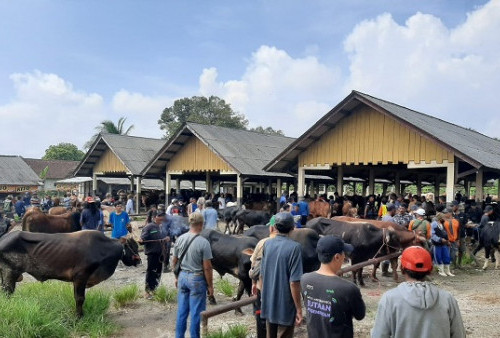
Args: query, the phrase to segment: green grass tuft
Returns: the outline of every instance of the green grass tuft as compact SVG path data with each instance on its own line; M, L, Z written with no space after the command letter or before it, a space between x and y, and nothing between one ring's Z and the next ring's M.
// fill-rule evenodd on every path
M177 289L173 288L166 288L168 287L162 285L162 286L158 287L154 293L154 300L161 303L173 303L176 301L177 297Z
M235 292L235 288L233 284L231 284L228 280L221 278L215 282L215 289L219 292L223 294L228 297L232 297Z
M462 258L461 264L464 265L468 265L475 264L475 261L472 255L465 253Z
M134 285L129 285L122 288L114 292L113 296L115 309L116 308L120 308L129 305L134 302L139 298L139 288L137 285L133 284Z
M71 284L60 282L47 282L43 283L32 283L20 285L12 296L8 297L0 292L0 337L18 337L22 338L35 337L72 337L79 336L96 337L109 336L118 330L117 325L111 322L105 315L110 305L110 296L98 291L86 291L86 300L84 306L84 317L78 321L75 314L75 303Z
M223 331L220 329L217 331L208 333L207 338L243 338L247 337L248 333L248 328L244 325L237 324L235 325L230 325L228 329L229 330Z

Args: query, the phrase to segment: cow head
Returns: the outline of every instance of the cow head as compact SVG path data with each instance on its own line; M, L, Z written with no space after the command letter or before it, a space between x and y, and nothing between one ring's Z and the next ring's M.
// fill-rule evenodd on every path
M384 240L386 244L390 247L395 248L399 248L401 247L401 243L398 235L396 231L393 227L388 227L386 232L385 234L385 238Z
M138 252L139 247L137 242L132 238L127 238L125 243L123 243L123 252L122 259L123 263L127 266L136 266L141 263L141 259Z

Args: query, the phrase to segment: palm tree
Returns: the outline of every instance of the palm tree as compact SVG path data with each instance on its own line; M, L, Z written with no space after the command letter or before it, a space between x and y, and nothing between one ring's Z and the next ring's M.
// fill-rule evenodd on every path
M126 117L120 117L116 125L112 120L105 120L101 122L99 126L94 128L99 132L92 136L92 138L84 145L85 149L89 149L92 145L100 133L107 133L123 135L128 135L130 131L134 128L134 125L130 125L125 131L124 125L126 121Z

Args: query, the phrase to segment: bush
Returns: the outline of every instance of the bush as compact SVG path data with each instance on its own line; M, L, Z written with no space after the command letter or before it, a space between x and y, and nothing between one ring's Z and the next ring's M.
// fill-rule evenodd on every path
M120 308L129 305L134 302L139 298L139 290L138 286L134 284L135 285L130 285L122 288L118 290L113 294L114 304L115 308Z
M98 337L111 335L119 328L105 317L110 304L110 296L98 291L87 291L84 307L84 317L78 320L75 314L75 303L71 284L60 282L47 282L45 283L32 283L20 285L15 293L10 298L0 292L0 337L70 337L79 336Z
M248 329L245 325L241 325L237 324L238 325L230 325L228 330L223 332L221 328L219 331L214 332L210 332L207 336L207 338L244 338L246 337L248 333Z
M165 286L159 286L154 293L154 300L159 302L162 303L172 303L176 301L177 295L177 289L173 288L168 288Z
M215 287L217 291L223 294L228 297L232 297L235 291L235 287L227 280L222 278L218 280L217 280L215 284Z

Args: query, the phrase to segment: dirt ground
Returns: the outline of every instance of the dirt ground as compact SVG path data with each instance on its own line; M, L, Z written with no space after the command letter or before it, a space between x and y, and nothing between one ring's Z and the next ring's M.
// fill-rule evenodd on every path
M494 270L494 266L490 263L489 269L485 271L473 265L466 266L463 270L455 270L456 277L442 277L436 274L431 275L433 282L452 293L458 301L468 337L500 337L500 328L498 321L500 310L500 270ZM174 337L176 317L176 304L164 305L141 297L138 301L131 306L120 309L110 308L110 317L121 326L121 330L114 337ZM397 285L391 278L379 276L380 282L376 283L370 281L368 274L372 268L368 267L364 272L366 276L366 287L361 289L367 309L366 317L362 321L354 322L355 337L368 337L373 324L377 309L377 304L383 293ZM112 290L131 284L138 284L143 291L146 266L144 257L141 252L143 264L137 267L126 267L120 262L115 273L111 278L92 289ZM215 331L236 324L243 324L249 327L249 337L255 337L254 320L251 305L243 308L243 316L237 315L232 311L209 319L209 331ZM174 287L173 273L163 273L161 284L170 287ZM216 297L219 305L231 302L230 298L216 292ZM304 324L296 330L296 337L307 337ZM232 276L223 277L236 285L237 281ZM140 232L136 223L134 233L137 237ZM478 258L481 265L484 260L480 252ZM214 281L220 277L214 272ZM32 278L25 278L25 282L31 282ZM209 309L214 307L207 305Z

